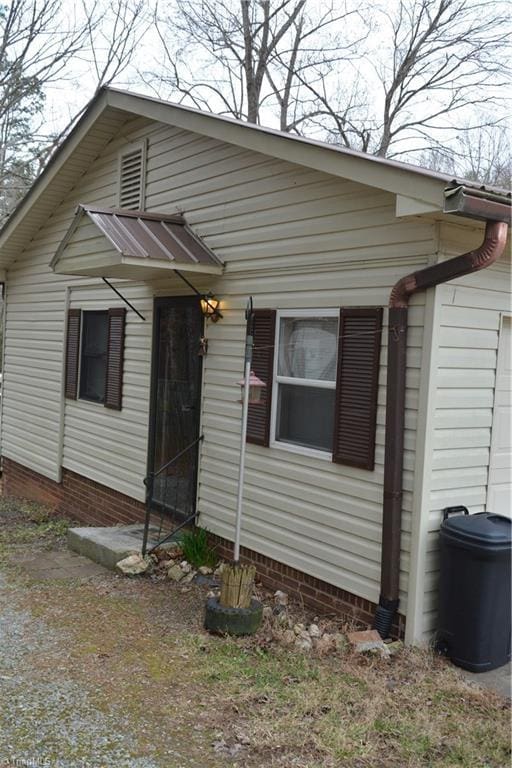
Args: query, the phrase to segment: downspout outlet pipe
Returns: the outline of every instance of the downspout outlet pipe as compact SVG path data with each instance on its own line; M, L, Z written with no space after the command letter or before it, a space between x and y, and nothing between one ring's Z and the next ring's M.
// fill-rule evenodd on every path
M508 223L501 221L487 221L484 239L479 248L441 263L433 265L401 278L392 289L389 302L387 383L385 441L381 578L380 597L373 624L383 638L389 637L395 615L399 605L399 583L403 485L402 480L404 448L405 395L406 389L406 355L409 299L414 293L491 266L503 253L507 239Z

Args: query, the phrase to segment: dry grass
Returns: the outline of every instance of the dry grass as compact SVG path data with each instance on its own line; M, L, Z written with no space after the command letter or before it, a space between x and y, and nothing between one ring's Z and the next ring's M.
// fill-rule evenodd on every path
M355 655L348 651L324 658L305 655L263 642L213 637L202 631L204 591L199 587L123 579L110 575L87 582L34 583L6 565L9 607L29 612L62 641L24 662L32 666L35 681L56 674L74 680L89 696L98 712L122 710L124 727L137 737L137 757L148 756L161 768L236 766L240 768L414 768L450 766L501 768L510 764L509 706L499 697L466 684L455 669L425 651L408 650L390 660ZM17 545L8 544L10 557L23 540L31 545L59 541L54 526L49 533L36 515L36 523L14 514L5 525L17 531ZM171 762L165 755L178 745L190 762ZM66 765L65 745L61 758ZM111 765L106 754L104 764Z

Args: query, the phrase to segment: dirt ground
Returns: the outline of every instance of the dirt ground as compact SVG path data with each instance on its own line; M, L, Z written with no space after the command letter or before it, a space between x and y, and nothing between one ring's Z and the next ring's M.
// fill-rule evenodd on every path
M31 766L58 768L268 768L416 768L420 766L502 767L510 764L510 712L508 702L463 681L459 672L427 652L407 650L388 661L341 651L323 658L288 650L268 641L265 628L256 639L235 640L209 636L202 628L205 588L139 577L128 579L69 558L65 553L66 523L35 506L0 498L0 768ZM49 576L45 563L56 566Z

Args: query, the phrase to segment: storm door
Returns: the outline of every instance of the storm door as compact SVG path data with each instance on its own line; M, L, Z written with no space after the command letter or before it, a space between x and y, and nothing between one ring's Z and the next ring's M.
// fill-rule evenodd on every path
M153 348L152 389L149 446L149 471L155 473L153 488L153 506L179 519L184 519L194 514L195 510L198 455L198 443L193 444L199 436L201 380L202 359L199 355L203 321L198 297L173 297L155 300ZM172 460L171 464L163 471L159 469Z

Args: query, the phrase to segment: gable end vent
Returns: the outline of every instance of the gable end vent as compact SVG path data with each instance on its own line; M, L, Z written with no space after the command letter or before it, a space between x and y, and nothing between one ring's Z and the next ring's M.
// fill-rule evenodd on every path
M119 207L123 209L136 210L144 210L145 199L145 177L146 155L146 143L144 142L120 153L119 170Z

